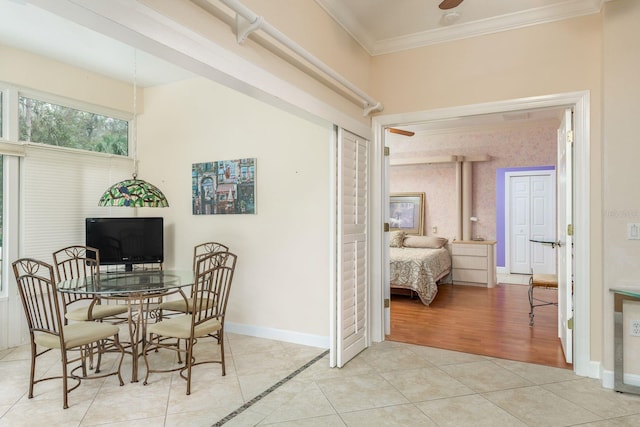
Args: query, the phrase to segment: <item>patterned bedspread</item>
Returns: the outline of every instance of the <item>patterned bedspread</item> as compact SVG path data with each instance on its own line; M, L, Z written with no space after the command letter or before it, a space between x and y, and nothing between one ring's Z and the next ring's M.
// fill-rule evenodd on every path
M428 305L432 302L437 293L437 281L448 274L451 269L451 256L449 252L446 248L435 249L415 248L398 248L392 247L390 250L390 287L397 288L411 289L417 293L423 304Z

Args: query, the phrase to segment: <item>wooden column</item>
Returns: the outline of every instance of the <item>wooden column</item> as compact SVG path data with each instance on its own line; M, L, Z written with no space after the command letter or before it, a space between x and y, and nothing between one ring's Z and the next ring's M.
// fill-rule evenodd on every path
M463 177L462 162L457 160L456 165L456 190L456 221L457 223L455 240L463 240L463 223L462 219L463 199Z
M462 233L462 240L467 241L472 240L472 223L470 219L472 215L472 178L473 162L464 160L462 163L462 207L461 211Z

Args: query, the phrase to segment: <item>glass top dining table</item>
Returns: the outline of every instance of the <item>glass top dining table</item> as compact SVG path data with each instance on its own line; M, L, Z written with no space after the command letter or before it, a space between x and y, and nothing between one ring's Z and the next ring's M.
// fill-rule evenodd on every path
M194 275L192 271L184 270L140 270L136 271L103 272L95 276L76 278L60 281L57 286L59 292L89 294L99 297L122 296L138 297L144 294L163 293L183 287L192 285L194 281Z
M182 292L180 288L190 286L194 283L194 272L186 270L136 270L132 271L102 272L95 276L60 281L57 285L58 292L83 294L106 300L124 301L128 308L127 321L130 338L126 351L132 355L132 367L131 382L138 382L138 359L144 346L146 338L146 323L151 320L157 320L158 315L150 303L152 299L162 298L174 292Z

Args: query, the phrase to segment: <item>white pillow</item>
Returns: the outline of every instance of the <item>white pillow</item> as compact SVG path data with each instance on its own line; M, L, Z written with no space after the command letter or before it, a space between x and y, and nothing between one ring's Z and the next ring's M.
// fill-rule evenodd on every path
M448 239L442 237L428 236L406 236L402 244L404 247L415 248L428 248L437 249L443 247L448 241Z

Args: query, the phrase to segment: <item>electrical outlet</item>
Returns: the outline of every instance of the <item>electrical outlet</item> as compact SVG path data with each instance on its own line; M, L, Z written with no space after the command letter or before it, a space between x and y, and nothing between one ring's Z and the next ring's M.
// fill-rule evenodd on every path
M630 240L640 240L640 223L628 223L627 226L627 239Z
M640 337L640 320L631 320L630 325L630 334L631 336Z

